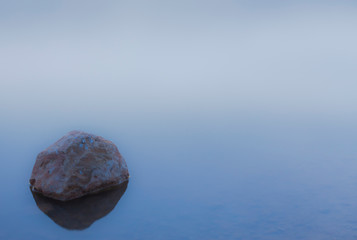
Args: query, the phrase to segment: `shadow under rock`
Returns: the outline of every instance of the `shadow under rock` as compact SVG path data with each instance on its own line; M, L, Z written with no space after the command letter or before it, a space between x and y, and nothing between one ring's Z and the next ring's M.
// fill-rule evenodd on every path
M41 194L34 192L32 192L35 201L40 210L53 220L57 224L69 230L83 230L89 227L95 221L105 216L112 211L125 192L129 182L125 182L111 189L95 194L64 202L45 197Z

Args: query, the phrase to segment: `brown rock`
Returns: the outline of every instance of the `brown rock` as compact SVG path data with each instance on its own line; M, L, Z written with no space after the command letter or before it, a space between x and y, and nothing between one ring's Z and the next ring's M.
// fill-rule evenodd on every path
M88 194L99 192L120 184L128 180L129 176L128 169L125 161L114 144L110 141L106 140L101 137L78 131L72 131L67 134L45 150L38 154L32 173L30 180L32 190L54 199L65 201L81 197Z

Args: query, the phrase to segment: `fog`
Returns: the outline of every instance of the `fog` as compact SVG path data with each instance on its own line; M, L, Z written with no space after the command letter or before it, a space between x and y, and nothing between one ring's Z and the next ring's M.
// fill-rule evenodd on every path
M357 99L355 92L357 86L355 66L357 55L355 27L357 23L356 4L350 1L274 1L268 4L263 1L207 1L181 1L177 2L157 1L107 1L101 2L89 1L62 1L54 4L45 1L25 2L2 3L0 18L1 37L0 42L0 109L4 115L23 113L39 114L45 112L67 114L74 111L96 111L100 114L103 108L118 111L150 114L154 112L185 111L200 113L215 111L239 114L242 110L245 114L260 113L273 116L279 114L338 118L342 115L355 119L357 111L354 106Z

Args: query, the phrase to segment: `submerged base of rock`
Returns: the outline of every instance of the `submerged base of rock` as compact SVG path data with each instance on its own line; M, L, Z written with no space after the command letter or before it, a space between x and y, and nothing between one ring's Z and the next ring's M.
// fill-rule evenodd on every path
M35 201L40 210L53 220L57 224L67 229L74 230L82 230L87 228L94 222L111 212L125 192L128 182L125 182L104 192L97 194L93 194L69 201L64 202L45 197L41 194L34 192L32 192Z
M128 180L129 176L128 168L124 159L119 152L116 146L110 141L104 139L104 138L83 132L77 131L71 131L52 145L40 153L37 157L30 180L31 187L33 191L40 193L47 197L63 201L71 200L86 195L99 192L118 185Z

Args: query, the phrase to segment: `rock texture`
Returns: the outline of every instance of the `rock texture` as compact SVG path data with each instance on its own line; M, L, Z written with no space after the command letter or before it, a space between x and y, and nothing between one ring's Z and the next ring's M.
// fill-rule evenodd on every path
M124 182L118 186L98 194L93 194L69 201L59 201L45 197L41 194L34 192L32 192L35 201L40 210L53 220L57 224L67 229L74 230L82 230L88 228L95 221L105 216L112 211L126 190L128 182Z
M36 192L41 193L45 196L58 200L65 201L81 197L85 195L98 192L118 185L128 180L129 176L128 169L125 161L114 144L110 141L104 139L104 138L83 132L73 130L45 150L38 154L32 173L30 180L31 189Z

